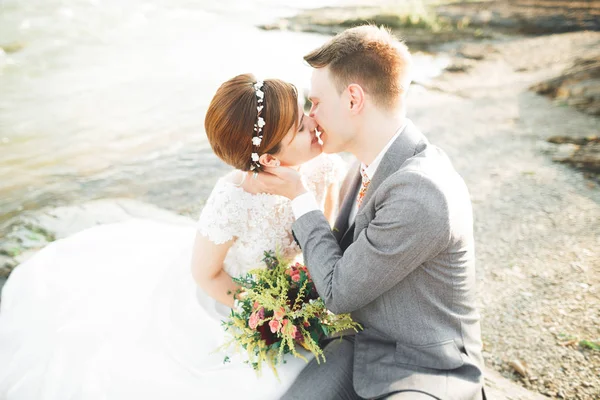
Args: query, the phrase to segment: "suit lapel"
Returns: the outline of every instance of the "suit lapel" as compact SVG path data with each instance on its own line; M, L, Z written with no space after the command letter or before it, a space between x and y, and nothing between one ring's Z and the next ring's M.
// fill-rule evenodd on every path
M424 147L427 142L426 138L422 135L409 119L405 127L398 137L386 152L373 177L363 200L362 205L357 214L357 216L364 212L365 206L369 201L380 185L392 174L399 170L402 165Z
M348 220L358 188L361 182L360 169L360 163L358 163L356 168L349 171L350 178L349 185L342 202L334 227L333 233L339 244L348 229Z

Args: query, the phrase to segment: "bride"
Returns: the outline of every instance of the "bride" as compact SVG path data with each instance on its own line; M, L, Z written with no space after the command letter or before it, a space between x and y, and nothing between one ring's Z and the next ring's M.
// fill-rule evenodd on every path
M293 216L290 201L283 197L260 193L254 178L264 166L284 165L297 167L329 218L334 212L336 186L345 172L341 159L323 154L315 132L316 122L304 114L298 104L297 92L291 84L278 80L258 81L248 73L227 81L217 91L206 114L205 129L214 153L236 169L218 180L203 209L196 227L160 223L148 220L132 220L122 223L97 226L51 244L14 270L3 289L0 313L0 399L57 399L179 399L248 398L265 399L281 397L305 365L304 360L289 358L279 368L279 381L267 368L259 378L251 367L243 363L243 357L216 351L226 339L221 323L235 303L231 293L238 289L231 279L261 265L263 251L279 249L289 260L301 254L291 235Z

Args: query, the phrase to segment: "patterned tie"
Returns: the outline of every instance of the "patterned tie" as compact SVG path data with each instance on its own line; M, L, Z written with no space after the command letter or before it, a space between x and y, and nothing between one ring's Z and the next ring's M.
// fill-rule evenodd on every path
M357 197L357 208L360 208L361 205L370 183L370 179L366 173L366 169L361 166L360 171L362 178L362 184Z

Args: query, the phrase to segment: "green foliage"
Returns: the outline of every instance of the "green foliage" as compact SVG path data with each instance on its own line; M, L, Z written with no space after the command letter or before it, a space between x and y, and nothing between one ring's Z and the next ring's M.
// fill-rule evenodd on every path
M458 21L452 21L437 14L434 8L438 5L447 1L414 1L402 2L389 6L380 7L378 11L367 10L363 11L365 15L360 15L340 21L337 25L348 28L369 23L380 26L382 25L395 30L415 29L436 32L445 31L462 30L468 28L471 23L470 19L466 16ZM479 35L483 34L480 30Z
M416 28L434 30L439 29L439 24L434 17L428 15L416 14L402 14L384 13L362 18L347 19L338 24L343 27L352 27L362 25L366 23L370 23L378 26L383 25L392 29L401 29Z
M566 342L573 341L577 340L577 337L570 334L564 333L558 333L560 334L556 335L557 339L562 342Z
M600 351L600 343L598 342L591 341L587 340L582 340L578 343L580 347L589 349L595 351Z
M0 252L0 254L4 254L9 256L12 257L16 257L22 253L22 249L21 248L16 246L11 246L13 247L3 248Z

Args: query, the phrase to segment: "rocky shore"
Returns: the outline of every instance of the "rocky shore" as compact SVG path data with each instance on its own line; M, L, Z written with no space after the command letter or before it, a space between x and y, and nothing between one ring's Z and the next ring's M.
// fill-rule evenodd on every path
M436 50L441 44L460 41L477 41L489 39L502 39L516 35L549 34L590 30L600 32L600 3L592 0L567 1L561 0L503 0L459 1L444 0L440 1L426 0L401 2L390 0L373 0L370 7L362 5L324 8L307 10L297 15L259 26L267 30L278 29L320 33L325 34L335 34L346 28L366 23L387 26L401 35L412 49Z

